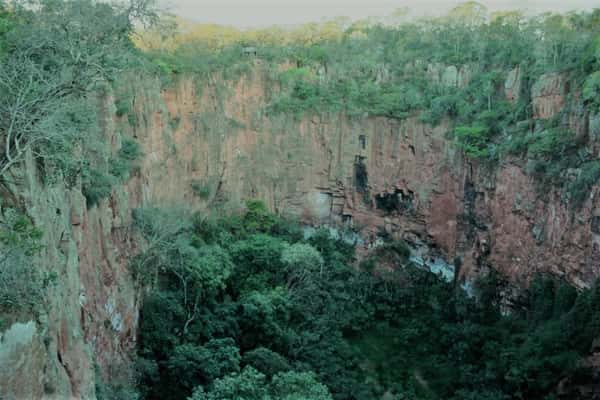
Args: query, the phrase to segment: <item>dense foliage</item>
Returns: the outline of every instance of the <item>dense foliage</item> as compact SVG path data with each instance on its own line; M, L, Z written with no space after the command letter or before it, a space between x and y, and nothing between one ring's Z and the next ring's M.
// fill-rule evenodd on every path
M493 274L478 283L475 298L430 272L409 265L406 244L390 242L377 251L374 269L355 268L353 247L323 231L305 239L298 226L268 213L259 202L251 202L245 215L214 218L186 217L179 213L143 209L135 215L152 248L136 260L134 272L153 287L145 299L140 322L138 387L143 398L152 399L347 399L376 399L386 393L389 399L551 399L561 381L572 383L590 381L581 359L600 332L600 287L578 293L572 287L547 279L538 278L514 305L511 314L501 313L500 294L504 285Z
M10 2L10 8L0 1L0 182L8 181L12 167L22 164L29 152L35 157L42 176L47 183L62 181L71 186L81 180L90 207L109 194L112 186L118 179L126 178L139 151L131 139L123 139L123 147L111 164L113 169L109 170L110 146L103 134L101 122L97 116L112 89L112 85L126 70L140 65L140 59L130 39L135 24L152 16L149 0L131 0L126 2L110 3L87 0L21 0Z
M40 272L34 262L42 247L40 243L41 233L38 229L34 227L30 219L26 216L14 209L0 210L0 315L12 315L36 311L40 307L44 297L44 289L56 277ZM0 318L0 328L3 322Z

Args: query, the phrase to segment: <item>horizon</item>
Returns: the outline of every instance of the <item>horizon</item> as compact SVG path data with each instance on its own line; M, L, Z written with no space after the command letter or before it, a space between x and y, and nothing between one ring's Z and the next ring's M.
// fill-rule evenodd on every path
M318 22L338 17L347 17L354 20L370 17L388 17L396 10L404 8L408 10L411 17L443 15L451 9L465 1L445 0L406 0L402 1L380 0L363 1L351 0L250 0L159 0L159 4L171 13L195 23L226 25L241 28L256 28L272 26L291 26L313 22ZM570 0L568 3L560 0L497 0L495 1L480 1L490 12L506 10L521 10L528 14L537 14L550 11L560 12L592 10L600 5L594 0Z

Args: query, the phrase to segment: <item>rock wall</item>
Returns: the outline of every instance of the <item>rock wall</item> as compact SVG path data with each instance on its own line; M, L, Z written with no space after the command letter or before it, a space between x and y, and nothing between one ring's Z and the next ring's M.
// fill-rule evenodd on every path
M107 366L123 362L128 364L130 351L135 343L138 312L137 290L127 270L128 259L137 252L137 241L131 227L131 208L142 205L137 194L140 186L136 177L127 185L115 186L111 198L88 210L80 184L67 188L63 183L42 184L34 159L29 155L24 168L14 171L14 191L18 193L23 206L43 233L41 257L36 262L41 269L56 276L55 282L50 284L43 313L33 320L27 320L23 317L0 334L0 397L4 399L94 399L95 393L96 371L107 371ZM119 141L112 115L112 98L103 101L100 112L105 139L110 143Z
M600 238L596 226L600 213L600 190L596 185L583 207L575 212L566 203L558 190L540 192L535 182L525 171L526 160L509 159L493 171L464 159L446 137L449 120L435 127L420 123L417 115L402 121L379 118L350 119L338 114L294 119L290 116L266 116L264 110L273 85L259 67L254 73L230 84L219 82L197 88L191 80L183 80L174 88L162 93L168 108L151 120L164 126L164 120L178 121L171 136L141 138L152 157L147 159L149 170L159 170L167 156L168 140L172 140L179 172L173 177L174 165L163 166L169 173L149 178L164 190L161 197L176 197L200 207L239 207L243 198L260 197L275 211L297 217L311 224L347 225L358 231L365 240L365 250L382 234L402 238L418 247L426 246L432 258L441 256L449 261L459 260L461 277L467 279L488 268L499 270L517 284L524 284L536 272L549 272L564 277L580 288L587 286L600 276ZM568 85L563 76L548 75L534 84L533 101L537 119L552 118L565 107ZM588 136L590 151L599 156L597 135L588 133L595 119L580 111L570 117L571 125L579 134ZM506 87L513 88L520 86L518 70L507 73ZM204 199L193 192L198 184L205 185ZM161 128L151 127L144 132L159 132ZM516 97L515 91L509 91L510 100Z
M350 119L342 115L308 116L297 120L290 116L268 116L264 108L276 88L260 65L251 74L230 83L219 79L199 83L186 77L165 90L153 79L132 77L129 81L136 118L115 117L111 98L105 99L101 112L103 133L115 152L119 149L121 134L135 136L145 152L140 168L127 183L115 187L110 198L89 209L79 186L68 188L62 184L42 185L32 158L16 176L24 205L44 234L44 249L39 266L59 276L48 296L47 312L34 320L23 319L6 328L0 338L0 397L8 399L95 399L94 382L109 375L109 366L127 362L135 344L140 292L127 269L129 259L144 246L131 226L131 211L137 207L182 205L199 210L237 210L247 198L261 198L275 212L297 217L308 224L343 225L358 231L364 240L362 251L366 251L384 235L402 238L418 249L420 257L457 262L462 279L469 279L484 269L495 268L517 283L525 283L535 272L544 271L562 276L582 288L600 276L600 191L597 185L581 210L573 214L556 191L539 194L533 180L525 173L522 160L507 160L494 172L464 159L446 137L449 120L435 127L420 123L417 115L402 121L379 118ZM535 87L533 99L537 118L550 118L563 107L567 86L561 77L546 77ZM600 156L598 117L584 115L576 120L589 139L589 150ZM440 80L456 85L467 79L468 69L436 70ZM516 70L505 87L511 100L516 97L519 75Z

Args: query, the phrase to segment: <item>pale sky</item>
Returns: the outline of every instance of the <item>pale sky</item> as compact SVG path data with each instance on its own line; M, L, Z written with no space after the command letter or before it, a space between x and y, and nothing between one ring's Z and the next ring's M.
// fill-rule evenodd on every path
M244 27L251 27L273 25L290 25L308 22L315 22L327 18L345 16L353 19L371 16L383 16L390 15L393 10L407 6L414 14L420 15L440 14L462 2L455 0L271 0L158 0L171 12L193 21L205 23L214 23ZM489 0L480 2L486 5L490 10L507 9L519 9L532 13L537 13L545 11L563 11L589 9L600 6L600 0Z

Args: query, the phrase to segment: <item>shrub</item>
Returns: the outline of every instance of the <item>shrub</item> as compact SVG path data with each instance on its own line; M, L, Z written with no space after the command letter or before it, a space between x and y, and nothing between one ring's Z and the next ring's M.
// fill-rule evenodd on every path
M88 208L98 205L100 201L110 196L114 187L119 181L123 181L129 178L131 172L136 166L136 161L141 157L142 153L139 144L132 138L123 138L121 147L116 156L110 159L108 163L108 172L99 167L92 167L90 162L85 163L82 169L82 191L87 201Z
M115 100L116 116L121 117L130 113L131 111L131 99L129 98L118 98Z
M588 199L592 186L600 182L600 161L596 160L597 161L591 161L583 164L576 179L567 184L567 191L572 202L575 207L581 206Z
M131 172L136 166L136 161L142 157L142 152L138 143L133 139L125 136L122 141L121 147L118 152L116 157L111 160L110 165L110 173L118 179L125 180L129 178Z
M600 71L597 71L587 77L584 83L582 94L583 99L589 104L591 104L597 110L600 105Z
M487 159L492 156L490 139L491 137L491 131L487 126L481 125L475 125L473 126L460 126L455 129L454 133L459 147L463 149L468 157L478 159Z
M42 234L33 224L29 218L13 209L7 209L0 217L0 310L8 312L33 311L43 300L44 290L52 277L43 275L39 270L34 260L42 248L40 242Z
M384 246L383 247L394 252L405 261L408 261L409 258L411 253L409 246L404 241L400 240L396 240L392 242L384 244Z
M83 171L82 182L82 192L86 198L88 207L92 207L98 205L101 200L109 197L112 192L112 189L115 183L115 178L111 175L103 172L97 169L86 169Z
M209 182L197 180L192 182L191 186L194 193L195 194L200 198L205 200L209 198L211 193L211 186Z
M276 224L276 217L268 211L264 203L259 200L247 200L246 205L247 211L244 218L244 223L248 232L268 232Z

